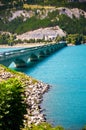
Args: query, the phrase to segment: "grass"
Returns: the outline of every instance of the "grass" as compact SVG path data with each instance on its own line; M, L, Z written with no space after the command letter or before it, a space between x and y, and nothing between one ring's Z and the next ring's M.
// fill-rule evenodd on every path
M42 8L47 9L54 9L56 7L54 6L47 6L37 5L25 4L23 6L24 9L44 9Z
M42 124L35 126L33 123L32 125L30 128L28 127L21 130L66 130L61 126L52 127L52 125L47 123L40 123Z
M37 80L31 77L26 75L23 73L15 71L16 70L11 70L11 69L4 66L0 64L0 74L3 74L5 72L10 72L10 74L12 74L15 79L17 76L17 80L18 78L21 82L22 80L23 85L26 81L30 82L30 84L34 84L38 82ZM1 80L0 81L2 81L4 80L0 78ZM4 79L7 80L9 79ZM10 77L9 76L9 78L10 78Z

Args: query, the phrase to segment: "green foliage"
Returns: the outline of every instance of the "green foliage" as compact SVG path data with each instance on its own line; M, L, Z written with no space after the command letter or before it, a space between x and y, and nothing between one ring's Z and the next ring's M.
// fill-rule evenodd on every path
M23 101L24 100L22 94L23 91L21 83L15 78L14 79L10 79L6 81L1 82L0 85L0 129L3 130L19 130L21 126L22 127L23 125L23 116L25 112L25 105Z
M81 2L83 3L79 2L81 3L77 2L68 2L68 0L27 0L26 3L33 4L37 4L41 5L39 4L44 5L51 5L59 7L63 7L61 6L65 7L74 8L79 8L85 10L86 10L86 4L85 6L86 3Z
M58 10L54 10L56 11L50 12L48 13L48 17L51 19L56 18L59 13Z
M82 129L82 130L86 130L86 124Z
M33 17L29 19L28 19L24 22L20 23L22 24L19 23L15 30L16 33L18 34L23 33L28 31L37 29L41 27L44 27L51 26L51 21L47 18L42 20L40 19L35 18L37 17ZM15 26L16 26L16 25L15 24ZM13 28L12 29L13 31Z
M66 39L67 43L71 44L70 43L77 45L83 43L85 43L86 41L86 36L79 34L69 34L71 35L67 35Z
M12 33L22 34L23 33L28 31L37 29L41 27L54 26L55 25L54 22L50 22L52 21L48 18L42 19L37 19L36 17L32 17L23 22L22 18L17 18L12 21L7 23L7 24L2 23L4 22L0 22L0 26L1 24L0 28L1 30L8 31Z
M5 24L2 19L0 22L0 30L3 31L8 31L12 33L15 33L20 34L24 33L28 31L34 30L42 27L44 28L45 27L50 27L50 26L52 27L58 25L65 31L68 33L66 34L77 34L77 33L86 35L86 18L82 17L82 16L78 19L74 17L73 19L71 18L70 18L64 14L60 15L59 15L57 10L56 10L52 12L50 12L48 13L48 17L47 17L43 19L42 19L39 17L38 19L37 15L33 16L34 17L29 18L25 21L23 21L23 17L19 17L15 19L10 22L9 21Z
M29 4L34 4L38 5L36 4L41 5L51 5L59 7L66 6L64 7L75 8L79 8L85 10L86 10L86 4L85 6L86 2L81 2L83 3L79 2L68 2L68 0L1 0L1 3L4 5L0 7L0 10L3 10L7 8L11 8L16 7L17 8L21 7L22 8L24 3Z
M59 18L58 25L65 31L69 34L73 34L77 33L86 35L86 18L82 17L79 19L74 18L72 19L65 15L60 15Z
M3 6L0 7L0 10L4 10L3 9L16 7L19 8L17 7L22 7L25 1L26 0L0 0L0 1Z
M14 41L16 38L16 36L11 34L5 33L1 34L0 35L0 44L4 44L13 45Z
M30 128L28 127L21 130L64 130L64 128L60 126L55 127L51 127L53 126L47 123L43 123L39 125L36 125L38 126L32 125Z
M65 2L64 6L70 8L78 8L86 11L86 2L81 2L83 3L79 2L81 3L77 2Z

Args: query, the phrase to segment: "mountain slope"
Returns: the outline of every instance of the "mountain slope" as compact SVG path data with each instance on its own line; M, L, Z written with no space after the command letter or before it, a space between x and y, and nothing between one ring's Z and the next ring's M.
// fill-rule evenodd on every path
M58 26L64 31L69 34L73 34L78 33L86 35L86 12L80 9L76 8L71 9L63 7L57 8L53 7L55 8L51 8L47 9L45 8L37 9L39 8L24 10L26 9L20 10L7 10L6 12L2 11L0 13L0 30L3 31L7 31L12 33L21 34L22 34L29 31L35 30L41 28L51 27Z

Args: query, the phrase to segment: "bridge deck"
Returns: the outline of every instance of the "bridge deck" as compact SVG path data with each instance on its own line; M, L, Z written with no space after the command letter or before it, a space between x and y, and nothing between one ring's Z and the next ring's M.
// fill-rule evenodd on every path
M4 64L5 66L9 66L13 60L13 62L15 62L17 67L23 65L27 62L28 58L32 59L30 60L35 60L39 58L36 58L40 56L38 55L47 55L49 52L49 54L53 52L58 50L59 49L64 48L62 47L66 46L66 45L65 41L64 43L53 44L49 44L41 46L32 47L26 48L22 48L15 50L10 50L2 52L0 52L0 64Z

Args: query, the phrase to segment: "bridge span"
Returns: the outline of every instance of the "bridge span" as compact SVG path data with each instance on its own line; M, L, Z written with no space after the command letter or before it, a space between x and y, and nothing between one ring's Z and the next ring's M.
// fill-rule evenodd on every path
M64 43L49 44L41 46L32 47L28 48L24 48L10 51L0 52L0 64L2 64L8 67L12 62L14 62L17 68L18 67L22 67L26 66L28 62L36 61L53 53L56 51L57 51L66 46L66 45L65 41Z

